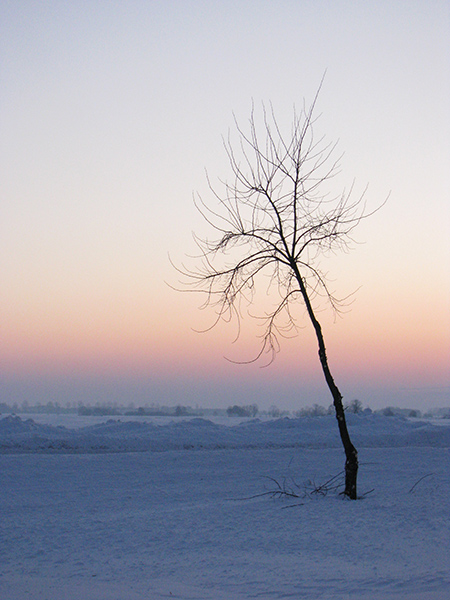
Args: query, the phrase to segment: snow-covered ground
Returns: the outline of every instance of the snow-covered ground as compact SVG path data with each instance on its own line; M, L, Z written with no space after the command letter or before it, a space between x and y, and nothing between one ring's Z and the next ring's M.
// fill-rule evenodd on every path
M63 425L8 416L0 420L0 599L4 600L148 600L170 598L196 600L291 599L382 600L386 599L441 600L450 598L450 530L449 526L450 468L450 426L392 417L349 415L349 426L360 456L359 493L371 492L358 502L346 501L334 491L321 495L310 491L342 470L344 459L333 417L214 423L205 419L177 420L100 419ZM276 488L271 478L295 491L299 498L275 498L263 493Z

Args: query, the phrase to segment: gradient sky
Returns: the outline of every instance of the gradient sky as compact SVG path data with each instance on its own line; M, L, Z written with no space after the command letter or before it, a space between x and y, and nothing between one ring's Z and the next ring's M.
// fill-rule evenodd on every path
M361 190L369 183L368 199L374 207L391 194L386 207L361 225L356 237L364 244L326 264L339 296L359 288L349 312L335 322L328 312L321 313L332 372L346 400L357 398L373 408L391 405L423 408L450 404L450 147L450 13L448 1L241 0L164 0L16 2L0 2L1 100L1 187L0 392L2 401L178 403L225 407L235 402L294 409L311 403L331 403L319 367L315 340L306 320L298 338L285 342L274 364L267 368L229 364L223 357L250 359L258 349L253 322L248 324L240 344L232 344L236 330L225 325L201 335L192 331L206 326L214 315L198 310L202 298L175 292L166 284L178 281L167 255L179 262L194 249L191 232L208 233L191 201L194 189L206 195L205 167L212 178L229 174L221 139L233 124L233 111L242 123L248 118L252 102L271 101L281 122L289 122L293 106L311 100L326 69L318 110L322 115L316 128L343 151L341 182Z

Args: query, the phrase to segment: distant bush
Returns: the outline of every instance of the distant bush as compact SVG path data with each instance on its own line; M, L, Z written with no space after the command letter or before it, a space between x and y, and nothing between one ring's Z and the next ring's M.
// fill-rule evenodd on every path
M357 399L355 399L350 402L350 404L346 405L345 410L350 413L357 414L358 414L362 413L363 409L362 403Z
M251 405L243 406L235 405L228 407L226 412L229 417L255 417L258 412L258 407L255 403Z
M293 414L297 417L321 417L330 414L330 409L327 409L319 404L315 404L311 407L306 407L302 408ZM331 409L333 408L331 405Z
M268 415L272 418L280 418L282 414L282 411L277 407L273 405L269 408L268 413Z

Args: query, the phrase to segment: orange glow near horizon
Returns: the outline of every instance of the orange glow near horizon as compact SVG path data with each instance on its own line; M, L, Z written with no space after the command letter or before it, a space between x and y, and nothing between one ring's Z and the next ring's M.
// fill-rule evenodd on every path
M106 376L119 373L140 376L149 373L163 377L188 375L201 378L228 376L239 378L257 378L261 372L258 365L230 365L224 357L234 360L249 360L257 354L259 341L252 331L235 344L231 344L231 330L224 326L203 334L197 334L187 327L174 324L167 315L155 320L157 327L137 313L120 322L97 318L94 322L67 316L63 322L55 318L44 321L22 323L21 327L4 327L0 351L3 371L13 373L65 372L96 373ZM326 340L330 365L336 377L396 380L427 381L444 385L448 378L450 352L446 331L428 330L426 324L421 330L404 328L381 330L375 321L360 328L349 316L343 323L325 328ZM281 351L269 371L275 377L293 379L299 376L303 379L316 370L318 362L316 344L312 331L305 327L295 339L282 341ZM185 317L192 320L192 314Z

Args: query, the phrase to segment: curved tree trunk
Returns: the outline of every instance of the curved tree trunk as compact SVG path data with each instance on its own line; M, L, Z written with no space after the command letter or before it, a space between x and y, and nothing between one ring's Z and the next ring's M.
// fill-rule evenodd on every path
M346 456L345 469L345 484L344 495L351 499L357 499L357 483L358 461L357 451L352 443L348 432L341 393L335 383L329 368L325 345L321 326L315 316L304 282L300 274L297 266L295 265L294 269L307 310L309 316L314 328L318 342L319 350L319 358L326 381L331 393L340 435Z
M345 485L344 494L351 499L357 499L357 477L358 465L357 450L353 445L350 438L347 427L344 409L342 401L342 396L331 375L328 364L325 347L321 330L319 323L316 332L319 343L319 357L325 377L327 383L333 398L333 402L341 439L344 449L346 457L345 470Z

